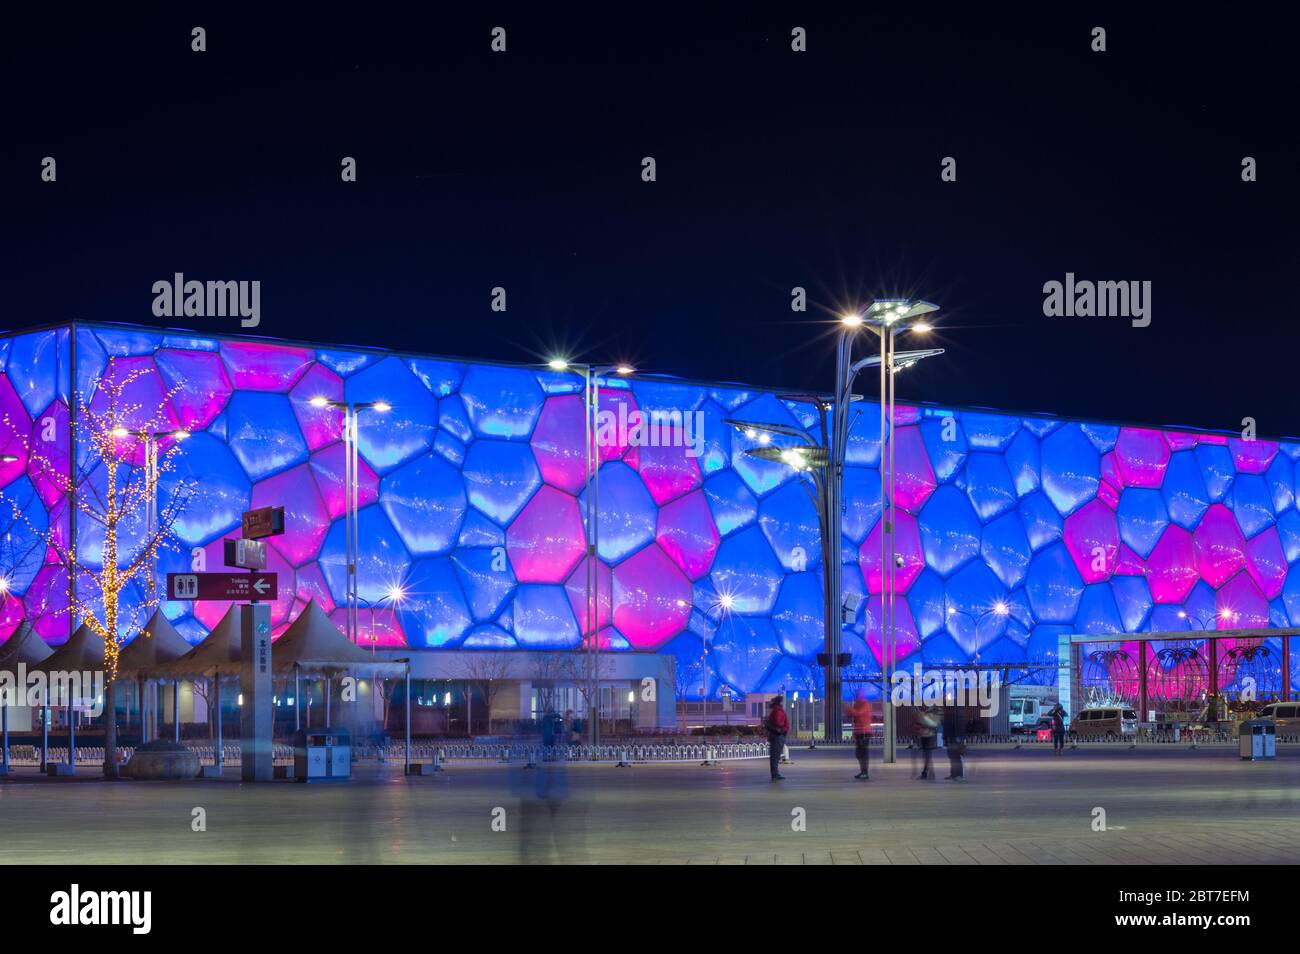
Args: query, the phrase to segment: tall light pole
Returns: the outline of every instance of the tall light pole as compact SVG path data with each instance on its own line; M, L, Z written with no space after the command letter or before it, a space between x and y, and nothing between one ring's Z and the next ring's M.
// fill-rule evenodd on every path
M599 608L599 517L598 494L600 461L599 412L600 379L612 374L628 376L636 372L628 363L601 367L588 364L576 364L564 358L553 358L546 366L551 370L561 372L569 371L582 374L584 387L584 449L587 484L585 516L588 537L587 544L585 609L587 638L585 649L588 655L588 688L596 698L588 700L588 739L592 746L599 744L600 686Z
M792 400L807 401L819 409L822 444L808 443L806 432L790 425L734 419L724 421L760 445L745 452L749 456L785 464L810 479L809 493L818 515L822 555L824 642L818 661L823 668L827 707L823 733L827 741L840 741L842 734L837 705L842 693L842 669L845 662L841 639L843 623L852 621L843 599L840 541L843 509L842 490L843 465L850 422L848 407L857 397L852 394L852 383L862 369L876 365L882 360L874 355L849 364L848 332L863 323L845 319L838 353L840 369L847 368L837 379L837 396L789 395ZM896 371L943 352L942 348L900 352L893 356ZM800 439L800 444L781 443L782 438ZM839 407L845 408L842 417L836 413Z
M924 301L882 299L872 303L866 315L852 314L842 317L836 374L835 427L835 452L830 499L833 514L842 514L842 468L850 423L848 413L853 379L860 370L872 363L880 367L881 578L882 674L882 709L884 717L884 761L896 762L896 713L890 697L893 671L897 662L894 606L897 562L894 503L894 378L898 372L924 358L943 353L940 349L912 353L900 358L895 349L896 333L901 328L920 333L931 330L924 318L938 310L938 306ZM861 327L867 327L878 335L880 342L880 357L853 363L851 359L853 334ZM837 719L835 737L839 738L839 724ZM828 693L832 683L827 672ZM835 686L838 694L839 681L836 677Z
M358 424L360 411L372 410L382 413L391 410L391 405L383 400L363 402L342 401L316 396L310 400L311 407L320 408L332 408L344 411L343 429L345 461L345 549L346 553L345 620L346 635L351 642L357 643L359 636L358 616L359 612L357 570L359 555L358 525L359 481Z

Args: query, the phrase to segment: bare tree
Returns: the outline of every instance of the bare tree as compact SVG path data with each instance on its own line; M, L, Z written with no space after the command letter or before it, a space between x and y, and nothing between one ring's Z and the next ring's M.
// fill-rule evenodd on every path
M687 662L679 658L674 666L674 691L676 700L679 730L686 731L686 707L689 697L694 693L700 693L702 708L708 704L704 694L707 687L707 676L704 656L692 656Z
M479 684L485 701L487 728L488 734L492 733L492 714L495 701L505 686L505 680L513 674L514 668L513 660L509 653L498 650L479 650L469 657L464 669L470 681Z
M161 601L151 576L159 550L177 546L172 526L188 502L194 486L178 480L162 509L157 508L160 477L174 470L174 457L180 450L179 438L186 436L167 415L168 401L178 389L162 392L156 407L148 408L130 398L131 386L153 370L142 366L117 375L110 369L98 382L88 402L81 394L71 421L71 463L53 461L38 444L53 442L52 433L40 432L40 441L4 416L6 429L24 443L29 468L68 501L78 517L88 520L102 534L101 565L97 570L79 562L78 544L55 522L41 526L13 499L14 516L56 557L70 579L68 613L104 639L105 721L105 775L116 776L115 686L120 648L119 632L125 622L128 630L142 626ZM147 582L145 599L122 605L122 591L139 578ZM145 456L143 468L132 463L141 450ZM51 614L64 611L50 607Z
M563 654L561 664L561 672L565 680L573 684L581 697L587 714L589 738L595 740L600 712L600 689L603 682L607 680L612 670L611 660L608 653L599 654L584 650L580 650Z
M538 694L539 702L543 714L553 712L555 708L559 681L564 677L564 660L558 652L538 651L533 654L530 670L531 681Z
M213 712L212 703L214 695L212 691L213 679L196 679L191 684L194 695L203 700L205 708L208 714L207 722L210 742L215 742L215 719L220 719L220 712Z

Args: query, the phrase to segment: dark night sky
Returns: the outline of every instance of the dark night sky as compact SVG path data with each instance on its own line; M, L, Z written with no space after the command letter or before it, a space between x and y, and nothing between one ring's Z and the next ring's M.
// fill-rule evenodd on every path
M262 280L262 334L511 360L531 360L562 345L572 354L686 376L824 390L832 369L825 313L791 314L790 287L805 285L813 302L831 309L875 293L924 295L944 305L940 342L949 352L899 379L903 397L1115 420L1231 428L1253 415L1262 434L1300 434L1296 340L1300 150L1297 146L1294 31L1255 9L1212 17L1183 8L1137 14L1122 7L953 16L932 5L853 4L861 13L738 5L729 13L654 3L601 12L516 12L500 6L464 14L430 3L420 13L370 4L248 12L174 4L98 14L6 11L0 164L6 328L78 318L153 323L151 284L182 270L189 278ZM1153 324L1138 330L1122 319L1043 317L1042 284L1073 270L1080 278L1152 281ZM489 290L499 284L510 294L506 315L489 311ZM233 319L190 319L201 330L238 331ZM489 30L507 27L509 53L490 53ZM359 182L338 181L342 156L358 158ZM809 52L790 52L790 27L808 28ZM42 156L57 157L59 182L38 181ZM207 27L209 52L190 52L192 26ZM1108 53L1090 52L1090 30L1108 28ZM942 156L957 157L958 182L940 182ZM1258 159L1259 182L1241 182L1240 160ZM640 181L641 157L657 159L658 182Z

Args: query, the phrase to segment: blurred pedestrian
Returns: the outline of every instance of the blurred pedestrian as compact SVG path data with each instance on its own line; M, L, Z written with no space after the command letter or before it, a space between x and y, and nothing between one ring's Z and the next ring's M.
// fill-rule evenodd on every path
M939 719L930 706L921 706L916 709L913 720L913 732L919 744L923 757L923 764L919 779L934 779L934 771L932 762L933 752L937 744L936 731L939 724Z
M965 781L964 768L964 758L966 751L965 735L973 729L971 723L962 724L962 709L955 706L944 708L942 724L944 748L950 763L950 773L945 779L956 781Z
M548 709L544 713L541 720L541 735L543 747L548 749L554 746L557 742L557 724L559 720L558 714L554 710Z
M779 771L779 763L783 754L789 727L789 719L783 707L783 697L778 695L769 701L769 711L764 722L764 728L767 733L769 742L769 757L771 780L776 781L784 778Z
M864 690L858 689L855 694L855 700L844 710L851 720L855 749L855 754L860 770L855 778L861 780L869 780L869 748L872 732L872 705L867 699Z

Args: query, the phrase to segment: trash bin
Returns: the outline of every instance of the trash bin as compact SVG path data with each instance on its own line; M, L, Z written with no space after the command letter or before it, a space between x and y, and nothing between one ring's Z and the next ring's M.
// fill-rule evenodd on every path
M328 729L299 731L295 737L295 778L300 781L313 781L351 778L351 742L349 730L342 728Z
M1261 719L1242 721L1239 730L1239 752L1242 759L1255 760L1276 757L1276 726L1272 721Z

